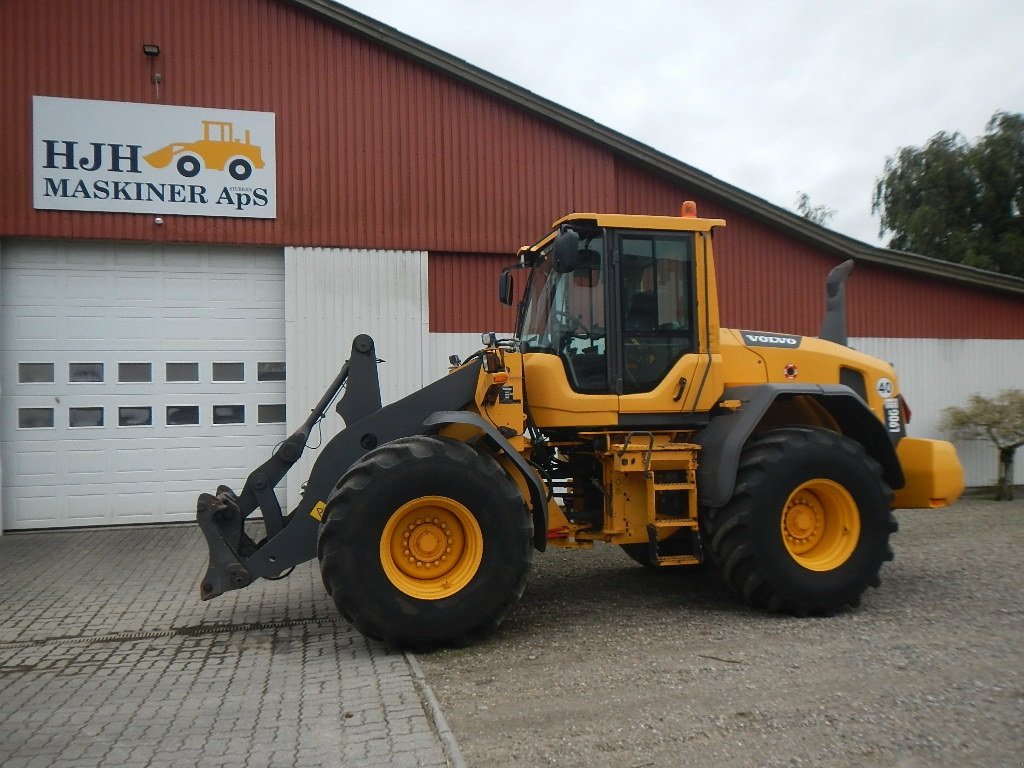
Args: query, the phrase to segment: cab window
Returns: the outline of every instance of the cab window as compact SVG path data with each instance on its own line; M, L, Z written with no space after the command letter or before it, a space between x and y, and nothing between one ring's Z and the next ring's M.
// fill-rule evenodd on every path
M622 235L620 241L620 299L623 349L623 391L629 393L649 391L659 384L670 369L681 356L694 350L693 293L693 236L667 236Z

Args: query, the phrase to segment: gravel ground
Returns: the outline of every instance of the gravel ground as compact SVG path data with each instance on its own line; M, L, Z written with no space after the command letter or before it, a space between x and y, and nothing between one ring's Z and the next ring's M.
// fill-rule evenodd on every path
M700 572L649 572L633 563L617 547L599 546L590 552L551 551L537 555L526 595L495 636L470 648L435 652L418 658L469 766L676 766L687 763L703 766L1024 766L1024 592L1019 584L1024 567L1024 501L1009 503L967 500L946 511L897 511L900 530L892 540L897 559L883 568L881 589L869 590L860 609L831 618L801 619L763 614L743 605L714 576Z

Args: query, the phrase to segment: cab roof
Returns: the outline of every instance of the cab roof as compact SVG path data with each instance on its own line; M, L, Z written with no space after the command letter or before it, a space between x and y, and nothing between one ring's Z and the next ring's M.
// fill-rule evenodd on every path
M586 222L604 228L708 232L717 227L723 227L727 224L724 219L712 219L689 216L665 216L641 215L585 213L572 213L561 218L551 226L556 230L561 224L571 222Z

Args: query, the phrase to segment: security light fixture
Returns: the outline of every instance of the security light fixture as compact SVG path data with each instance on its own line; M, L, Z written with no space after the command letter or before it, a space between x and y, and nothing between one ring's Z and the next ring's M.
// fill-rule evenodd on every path
M144 54L148 57L154 58L160 55L160 49L159 45L153 44L143 44L143 50Z

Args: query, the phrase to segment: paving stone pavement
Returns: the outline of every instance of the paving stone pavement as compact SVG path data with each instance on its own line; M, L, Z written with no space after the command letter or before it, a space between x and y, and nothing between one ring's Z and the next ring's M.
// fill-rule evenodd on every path
M321 766L463 767L464 761L414 657L394 652L362 636L337 615L311 562L301 566L286 580L260 583L202 604L197 583L206 562L205 544L195 526L148 526L143 527L2 534L0 538L0 764L6 768L77 768L100 766L216 766L226 768L317 768Z

